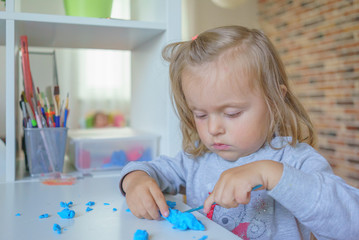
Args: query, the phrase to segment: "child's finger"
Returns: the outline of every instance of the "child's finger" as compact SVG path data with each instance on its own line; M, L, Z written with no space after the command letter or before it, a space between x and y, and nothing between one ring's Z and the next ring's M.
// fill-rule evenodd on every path
M209 212L212 205L215 201L214 199L214 195L212 192L207 198L204 203L204 206L203 211L207 214Z
M160 216L159 215L158 208L154 199L152 197L150 198L144 198L143 201L143 210L141 213L142 216L147 219L159 219Z
M155 202L159 209L163 217L168 217L169 213L169 211L167 203L165 198L161 190L157 187L153 188L150 189L150 190Z
M156 201L157 204L159 208L162 215L162 216L167 217L169 216L169 209L167 204L165 200L165 198L163 202L162 200L160 201Z

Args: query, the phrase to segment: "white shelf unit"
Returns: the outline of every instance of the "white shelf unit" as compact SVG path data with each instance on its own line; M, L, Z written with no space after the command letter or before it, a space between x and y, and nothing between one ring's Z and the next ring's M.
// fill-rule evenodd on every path
M0 45L5 45L6 49L6 154L6 169L0 169L0 176L4 176L5 181L15 181L16 155L17 118L19 95L17 91L19 82L18 71L18 60L19 38L22 34L28 36L30 46L57 48L85 48L123 50L131 50L131 127L142 130L160 134L160 154L174 155L180 149L181 141L178 120L170 101L168 71L168 65L162 60L161 53L162 48L168 43L181 40L181 0L131 0L131 18L136 20L105 19L19 12L15 10L16 0L6 0L6 11L0 13Z

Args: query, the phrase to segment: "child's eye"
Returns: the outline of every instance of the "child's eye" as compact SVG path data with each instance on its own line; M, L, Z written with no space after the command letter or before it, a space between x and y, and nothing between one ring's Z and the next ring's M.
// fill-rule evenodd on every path
M236 112L234 113L225 113L225 116L230 117L228 118L233 118L237 117L242 113L240 112Z
M202 119L206 118L207 115L205 114L194 114L194 117L197 119Z

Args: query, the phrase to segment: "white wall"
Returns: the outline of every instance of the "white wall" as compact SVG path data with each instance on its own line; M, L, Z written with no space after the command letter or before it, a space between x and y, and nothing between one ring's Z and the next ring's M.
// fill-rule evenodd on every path
M258 18L257 13L257 0L251 0L241 1L244 2L237 7L232 9L221 8L216 5L210 0L182 0L183 13L182 18L182 32L183 40L187 40L200 33L206 30L211 28L216 27L227 25L240 25L251 28L259 28Z
M0 137L4 137L6 133L5 122L5 77L5 48L4 46L0 46Z

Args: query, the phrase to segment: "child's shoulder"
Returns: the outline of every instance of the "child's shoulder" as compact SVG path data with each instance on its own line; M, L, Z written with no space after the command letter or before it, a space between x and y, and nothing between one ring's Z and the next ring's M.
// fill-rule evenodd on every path
M304 142L298 142L293 146L291 145L292 139L292 137L288 137L278 136L274 138L273 138L271 142L271 144L272 148L277 149L283 149L286 151L292 151L293 153L310 152L317 152L312 146Z
M325 167L330 166L328 162L319 152L310 145L306 143L302 142L298 142L294 147L289 144L291 141L291 137L275 137L272 142L274 147L281 147L280 151L281 157L280 161L290 164L288 165L296 166L300 168L307 166L321 166Z

